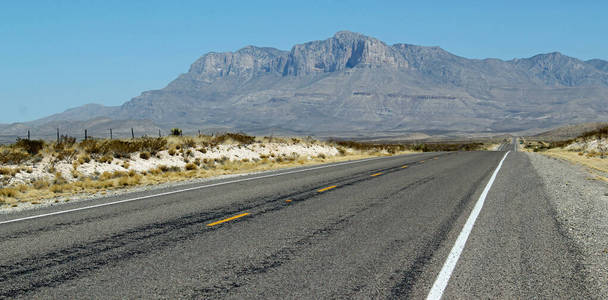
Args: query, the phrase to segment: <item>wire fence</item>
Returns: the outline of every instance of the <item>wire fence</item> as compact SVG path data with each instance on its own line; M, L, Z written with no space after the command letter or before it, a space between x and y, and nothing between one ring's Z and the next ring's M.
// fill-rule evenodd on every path
M124 139L146 137L162 137L171 135L171 131L162 129L144 130L133 128L123 129L64 129L58 129L53 132L46 130L41 131L27 130L21 135L0 135L0 144L6 145L15 143L19 139L46 140L44 141L53 142L58 140L63 136L74 137L78 142L87 139ZM217 132L208 130L204 131L198 130L196 131L184 131L182 135L189 135L204 134L213 135Z

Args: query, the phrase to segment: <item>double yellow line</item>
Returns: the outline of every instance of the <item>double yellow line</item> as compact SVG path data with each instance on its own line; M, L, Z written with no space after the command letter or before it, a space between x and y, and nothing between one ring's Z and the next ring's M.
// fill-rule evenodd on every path
M224 223L230 221L249 215L249 213L243 213L238 215L221 220L211 223L207 224L206 226L210 227ZM317 190L317 192L324 192L333 189L337 187L336 185L333 185ZM372 177L378 176L383 174L383 172L380 172L370 175ZM288 203L293 202L291 201L293 200L289 199L285 201ZM407 165L405 165L400 168L407 168Z
M210 227L214 226L230 221L249 215L249 213L243 213L238 215L221 220L211 223L210 223L205 226ZM322 192L338 187L335 185L320 189L319 188L318 192ZM292 202L291 198L285 201L288 203Z

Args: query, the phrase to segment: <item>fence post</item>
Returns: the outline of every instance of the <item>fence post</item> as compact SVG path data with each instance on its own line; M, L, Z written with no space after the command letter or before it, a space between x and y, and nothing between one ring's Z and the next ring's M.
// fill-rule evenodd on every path
M113 138L112 128L109 129L110 133L110 140L114 139Z
M28 134L27 137L28 135L28 140L30 140L30 131L28 128Z
M60 140L59 129L60 128L57 128L57 142L58 144Z
M132 138L133 140L134 138L134 132L133 128L131 128Z
M198 134L200 137L201 133L200 128L198 131Z
M158 132L159 134L159 138L163 136L161 136L161 131L160 128Z
M87 129L85 129L84 132L85 136L84 140L86 141L88 138Z

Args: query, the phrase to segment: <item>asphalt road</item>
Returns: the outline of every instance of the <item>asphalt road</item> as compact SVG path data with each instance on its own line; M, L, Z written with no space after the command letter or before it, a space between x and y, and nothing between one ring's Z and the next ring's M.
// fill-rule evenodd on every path
M427 298L473 210L506 152L479 152L429 153L390 157L317 168L305 168L226 179L192 186L161 191L164 195L140 194L75 203L0 217L0 297L11 298L255 298ZM544 194L538 177L524 154L511 151L496 174L481 210L441 294L445 298L592 298L584 284L584 272L578 251L564 235ZM67 210L73 211L38 217ZM515 149L511 144L502 149Z
M502 144L498 147L497 151L517 151L518 147L518 139L517 137L513 137L511 143L506 143L506 142Z

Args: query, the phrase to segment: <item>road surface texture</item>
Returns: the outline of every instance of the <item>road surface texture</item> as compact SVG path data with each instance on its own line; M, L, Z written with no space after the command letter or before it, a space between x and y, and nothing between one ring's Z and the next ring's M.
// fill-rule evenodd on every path
M350 163L258 174L190 186L191 190L162 190L163 195L139 194L76 203L0 216L0 298L235 298L406 298L425 299L439 280L439 275L455 245L480 198L485 201L470 233L453 269L444 279L448 285L433 297L469 299L478 298L594 298L585 285L585 271L580 262L580 251L564 236L539 180L526 154L514 152L515 145L511 144L500 149L512 151L432 153L387 157Z

